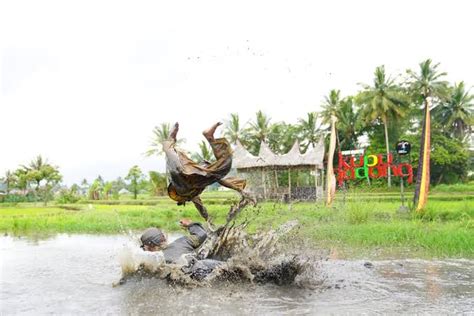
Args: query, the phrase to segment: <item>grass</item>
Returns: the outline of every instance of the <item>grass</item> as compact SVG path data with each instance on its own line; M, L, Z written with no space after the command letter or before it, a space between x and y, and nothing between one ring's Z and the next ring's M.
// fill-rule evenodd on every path
M369 194L355 196L343 202L340 196L331 209L319 203L295 203L291 204L271 203L261 203L255 208L248 207L238 219L250 218L249 232L253 233L277 227L288 220L297 219L301 225L293 234L294 240L302 240L320 248L336 248L351 256L402 253L403 256L454 257L474 258L474 200L466 197L471 194L454 194L458 198L451 200L431 198L426 209L419 213L402 213L398 211L400 203L397 199L379 199ZM0 205L0 231L19 235L45 233L121 233L127 230L134 230L138 231L151 226L158 226L169 231L179 230L178 220L183 217L200 220L197 212L192 203L180 208L167 198L155 199L151 205L114 205L92 204L56 205L45 207L39 204ZM204 194L203 199L216 223L223 223L231 202L237 198L234 194L226 192L214 192Z

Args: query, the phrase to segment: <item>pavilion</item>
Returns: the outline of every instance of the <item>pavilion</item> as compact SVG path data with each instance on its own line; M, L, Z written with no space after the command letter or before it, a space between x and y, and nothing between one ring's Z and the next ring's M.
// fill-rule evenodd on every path
M323 185L324 171L323 167L324 151L324 143L322 137L314 147L310 146L305 153L301 153L299 143L297 140L288 153L282 155L274 153L270 148L266 142L261 142L260 148L258 156L254 156L246 150L242 144L238 141L234 149L233 160L233 168L247 180L247 188L256 195L259 200L267 200L271 199L284 201L299 200L317 200L323 198Z

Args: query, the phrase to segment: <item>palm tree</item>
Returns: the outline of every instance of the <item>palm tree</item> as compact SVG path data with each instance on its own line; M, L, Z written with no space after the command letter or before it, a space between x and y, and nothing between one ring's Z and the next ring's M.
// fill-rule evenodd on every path
M425 205L429 188L430 146L431 133L430 132L430 110L433 97L439 101L446 98L448 91L448 86L447 82L439 79L447 74L444 72L438 72L439 63L432 66L431 58L419 63L420 69L419 75L411 70L406 71L411 78L410 87L417 99L421 100L424 106L424 110L425 116L423 126L422 137L420 149L420 158L418 163L417 178L417 186L415 190L414 201L417 210L422 209Z
M26 191L29 186L29 182L28 171L27 167L23 166L14 171L14 177L16 178L15 185L18 189Z
M336 115L336 113L340 107L341 99L340 94L340 90L336 90L334 89L330 91L329 95L324 97L324 102L322 105L322 110L319 115L322 119L322 123L325 124L331 124L331 117L332 115Z
M418 74L411 70L407 70L410 80L411 78L410 86L415 95L420 97L423 102L425 109L427 106L431 107L432 98L436 98L442 100L446 98L448 94L448 85L447 81L440 80L440 78L448 74L445 72L438 72L439 63L432 65L432 59L427 59L419 64L420 68L420 73Z
M62 177L59 172L58 167L52 165L48 163L47 159L43 159L41 155L39 155L33 160L32 160L28 166L21 166L24 172L25 180L34 182L36 184L35 191L38 195L39 192L41 181L45 180L46 184L45 188L51 183L57 183L61 181Z
M27 172L28 173L30 178L29 180L36 182L36 186L35 190L38 194L40 183L43 178L42 174L42 170L47 163L42 157L43 156L39 155L33 160L32 160L28 166L22 166Z
M10 188L14 185L16 181L16 177L14 173L9 170L7 170L4 177L0 178L0 180L4 182L6 186L6 194L8 195L10 191Z
M253 153L253 154L257 154L262 141L266 141L270 132L270 118L260 110L256 114L255 121L249 123L250 127L246 130L251 138L249 146L249 151Z
M311 144L314 147L317 143L319 139L320 135L319 127L317 123L317 114L313 112L307 114L307 118L306 120L302 118L298 119L299 124L298 128L301 134L300 136L303 141L303 146L305 152Z
M286 154L292 147L295 142L295 140L300 138L300 133L299 126L293 125L282 122L279 122L271 124L266 140L271 150L275 153L282 154Z
M340 105L336 113L336 116L338 120L337 123L338 135L340 135L340 149L352 149L356 148L357 140L359 135L358 131L362 128L358 125L360 125L359 116L359 112L355 111L354 97L347 97L339 103Z
M199 147L200 151L192 155L192 159L199 162L210 162L214 160L213 157L213 153L212 149L205 141L201 141L201 143L199 143Z
M230 120L226 121L225 123L225 127L224 136L229 139L229 140L231 144L235 144L242 139L244 131L241 127L240 120L238 113L231 113L230 116Z
M472 125L474 122L473 118L474 104L474 95L470 94L469 91L465 91L464 82L461 82L455 85L451 91L449 99L445 102L444 102L434 110L434 114L438 121L445 129L448 134L458 138L458 139L463 140L465 136L470 134Z
M102 190L104 198L107 200L109 199L109 196L112 192L113 187L113 183L108 181L103 186Z
M100 193L102 189L101 185L97 179L93 181L93 182L90 186L88 191L89 199L94 200L99 200L100 198Z
M256 119L254 122L250 122L250 129L254 137L256 137L260 142L266 140L268 136L270 129L270 117L269 117L260 110L256 113Z
M373 82L373 86L363 85L364 90L357 97L358 102L362 105L362 117L368 124L372 123L378 119L380 119L384 125L386 149L387 157L389 154L389 145L388 128L389 120L394 119L398 119L405 116L408 103L408 101L403 93L402 95L400 88L395 84L395 80L386 75L384 66L378 66L374 73L375 77ZM388 186L391 187L391 180L390 167L388 170Z
M156 155L160 156L164 153L162 149L162 143L169 138L170 134L171 128L169 123L161 123L160 126L155 126L153 130L153 137L150 146L149 150L145 153L147 157L148 156ZM177 144L184 142L184 139L177 139Z

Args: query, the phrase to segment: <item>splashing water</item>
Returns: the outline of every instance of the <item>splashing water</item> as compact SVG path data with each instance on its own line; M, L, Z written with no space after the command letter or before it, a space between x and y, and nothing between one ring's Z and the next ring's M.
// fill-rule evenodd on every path
M127 244L119 255L122 272L122 278L120 283L125 283L129 278L154 277L167 280L169 283L187 286L209 285L215 282L229 281L240 282L273 283L279 285L288 285L293 284L306 287L321 283L320 279L315 278L318 265L316 261L310 258L292 254L290 255L284 254L278 244L278 240L297 226L298 221L289 221L276 229L254 235L250 235L245 232L248 222L236 226L224 227L212 233L198 250L197 258L202 259L210 258L222 262L218 267L209 270L203 269L191 272L189 268L190 256L183 256L180 262L173 264L166 264L162 252L146 252L140 249L136 243ZM308 282L309 278L317 282ZM196 264L196 259L192 262Z

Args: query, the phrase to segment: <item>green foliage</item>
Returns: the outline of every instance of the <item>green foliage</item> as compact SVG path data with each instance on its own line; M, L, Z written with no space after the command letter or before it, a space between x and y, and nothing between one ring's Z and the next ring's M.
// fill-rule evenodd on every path
M440 79L448 74L447 73L438 71L439 63L433 64L431 59L427 59L419 64L419 72L417 73L412 70L406 70L409 77L409 87L416 102L419 106L422 102L426 103L427 98L431 97L439 101L444 99L449 95L448 82Z
M146 153L147 156L157 155L159 156L163 154L164 153L162 149L162 143L169 138L171 130L171 125L168 123L161 123L160 126L156 126L153 130L153 137L151 141L150 146ZM184 139L180 139L178 137L177 141L177 144L180 144L184 142Z
M435 192L449 192L447 193L456 192L463 192L467 193L470 192L474 192L474 181L470 181L472 182L464 183L457 183L449 185L447 184L441 184L434 187L432 191Z
M443 257L474 257L474 200L430 201L423 213L398 213L399 201L376 201L380 193L362 195L358 193L357 200L343 203L339 197L332 208L328 208L321 204L307 203L284 204L278 203L263 203L254 208L250 206L244 210L238 220L250 219L249 232L253 233L275 228L289 220L298 220L300 225L294 236L296 241L303 241L325 249L334 247L344 250L347 246L359 255L368 252L396 249L405 249L413 256L425 255ZM167 198L159 198L154 200L125 201L128 205L89 205L89 201L82 201L74 206L46 207L17 204L16 206L0 207L0 231L19 234L46 232L91 233L119 233L129 229L140 231L151 226L158 226L168 231L175 231L179 229L177 223L180 218L188 217L196 221L202 221L193 205L179 207ZM222 224L230 207L229 203L238 199L237 195L226 192L206 192L204 200L216 224ZM95 203L111 203L123 201L102 200ZM208 203L208 199L214 202Z
M337 114L336 114L339 110L342 99L340 95L340 90L331 90L328 96L325 96L324 101L322 105L322 110L319 115L320 115L323 124L330 125L331 123L331 116L333 115L337 116Z
M293 125L282 122L278 122L271 125L269 129L269 133L266 140L271 150L275 153L280 154L284 154L288 152L292 147L296 140L300 139L298 133L299 131L298 126Z
M199 142L199 147L200 151L192 155L192 159L199 163L204 162L211 162L215 161L215 160L212 149L208 143L202 140L200 144Z
M352 224L358 224L365 223L368 221L369 217L369 211L366 207L365 205L356 202L350 204L347 210L347 218L349 223Z
M72 189L62 189L59 193L58 197L56 200L57 203L62 204L72 204L77 202L80 198L75 190L71 188Z
M266 141L270 133L270 126L271 118L264 113L260 109L256 114L255 120L249 123L250 126L246 129L246 134L248 137L246 142L248 149L252 154L257 155L259 151L261 142Z
M457 139L445 136L438 128L432 128L431 148L430 171L430 180L432 184L449 183L455 183L459 181L463 181L467 179L467 174L469 162L469 153L464 143ZM421 135L417 134L418 135L406 135L404 138L411 142L412 146L411 157L415 175L419 157L420 139Z
M167 192L167 181L166 176L165 174L161 174L155 171L151 171L149 172L150 184L150 191L152 195L156 196L165 195Z
M311 146L315 147L319 140L322 136L319 125L317 121L317 113L311 112L307 114L307 119L301 118L298 119L298 127L297 127L299 134L302 147L304 152Z
M238 113L231 113L230 115L230 119L225 121L224 136L228 139L231 144L236 144L238 140L239 142L243 140L245 131L242 128L241 124L240 123L240 119Z
M99 179L96 179L91 185L89 188L88 193L89 199L94 200L99 200L100 198L100 194L102 190L103 185Z
M11 187L15 187L21 190L27 191L28 189L33 187L36 195L38 197L46 204L52 197L51 191L55 185L57 185L62 179L59 168L50 164L39 155L26 166L22 165L12 174L9 170L7 173L4 181L8 179L8 190Z
M17 180L16 176L11 170L7 170L5 173L4 177L2 177L1 176L0 181L4 183L5 187L5 192L8 196L10 190L14 185Z
M445 134L456 137L460 140L464 140L467 135L469 135L472 130L472 126L474 123L474 95L469 94L469 91L465 91L464 82L461 82L450 89L450 93L449 97L446 101L442 102L440 106L436 107L433 112L434 116Z
M130 190L134 195L134 199L137 199L137 196L140 189L143 188L144 184L143 179L144 176L140 168L136 165L135 164L129 171L125 179L130 181Z

